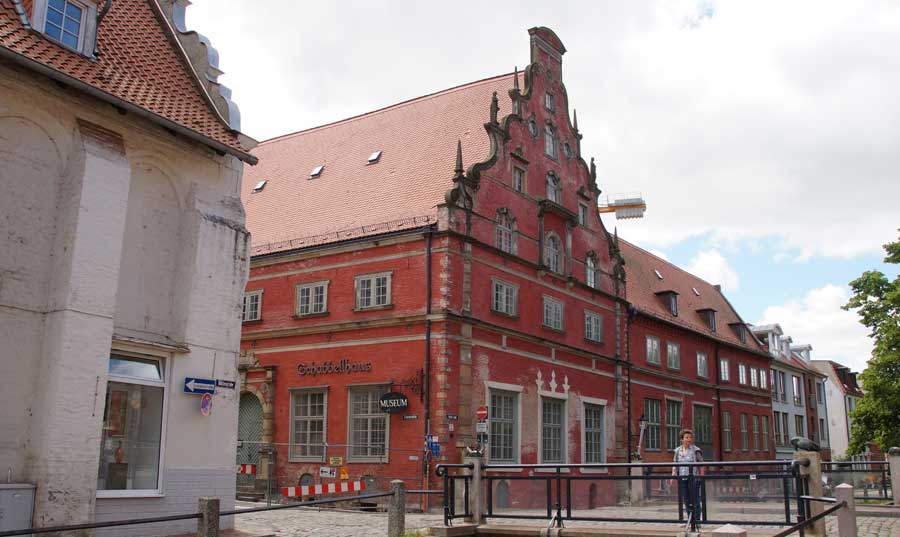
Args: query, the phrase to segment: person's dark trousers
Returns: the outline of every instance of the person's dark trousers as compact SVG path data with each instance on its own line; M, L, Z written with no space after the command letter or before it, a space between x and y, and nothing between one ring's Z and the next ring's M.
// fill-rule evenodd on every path
M690 487L688 477L680 477L678 480L680 496L681 496L686 513L693 512L693 520L699 523L701 514L700 501L700 481L697 479L694 480L694 487Z

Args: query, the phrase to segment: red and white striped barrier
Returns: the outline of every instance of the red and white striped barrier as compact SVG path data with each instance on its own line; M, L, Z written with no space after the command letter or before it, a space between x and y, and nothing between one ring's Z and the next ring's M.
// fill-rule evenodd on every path
M256 464L238 464L237 467L237 474L256 474Z
M287 497L307 496L348 492L355 492L364 490L365 486L364 482L358 481L345 482L314 485L308 485L296 487L282 487L282 496Z

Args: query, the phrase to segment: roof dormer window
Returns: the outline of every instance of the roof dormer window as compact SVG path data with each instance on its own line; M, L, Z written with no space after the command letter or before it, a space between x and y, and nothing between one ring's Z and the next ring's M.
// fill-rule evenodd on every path
M45 35L52 40L66 47L85 55L93 55L96 27L96 6L94 2L69 0L34 0L34 27L42 30Z
M702 309L697 310L700 315L704 320L711 331L716 332L716 311L709 308Z
M674 291L669 290L655 293L662 298L670 314L674 316L678 316L678 308L677 297L678 293Z

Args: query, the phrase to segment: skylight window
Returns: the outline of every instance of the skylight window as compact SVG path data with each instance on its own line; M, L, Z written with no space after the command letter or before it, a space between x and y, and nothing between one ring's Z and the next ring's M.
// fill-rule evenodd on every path
M253 191L254 193L262 191L266 185L268 181L266 180L261 180L254 186Z
M372 164L377 163L380 159L382 152L381 150L377 150L372 153L368 158L368 164Z
M662 274L658 271L659 270L654 269L654 273L658 279L662 280L663 278Z
M319 165L314 168L310 173L310 178L314 178L319 177L322 173L324 169L325 165Z
M692 287L692 290L695 295L699 297L700 296L700 292L699 291L696 287Z

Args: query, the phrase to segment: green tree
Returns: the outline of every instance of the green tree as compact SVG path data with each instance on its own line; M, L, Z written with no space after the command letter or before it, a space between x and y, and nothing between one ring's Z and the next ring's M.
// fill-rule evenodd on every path
M863 452L867 442L873 442L885 451L892 446L900 446L900 275L891 282L882 271L867 271L850 283L853 295L843 309L857 311L861 323L870 329L874 344L872 355L867 368L859 375L865 394L851 414L853 424L849 452L855 454ZM885 262L900 265L900 240L883 245L886 252Z

